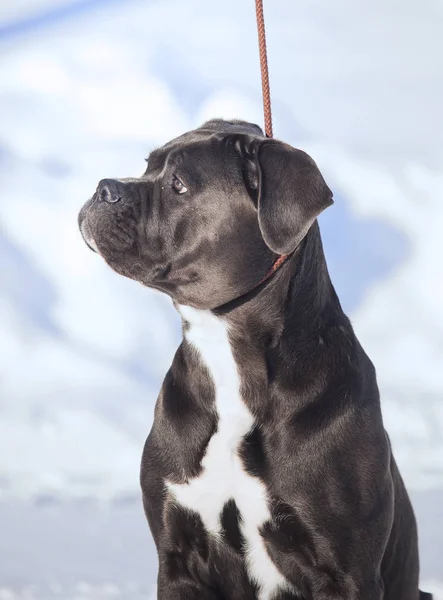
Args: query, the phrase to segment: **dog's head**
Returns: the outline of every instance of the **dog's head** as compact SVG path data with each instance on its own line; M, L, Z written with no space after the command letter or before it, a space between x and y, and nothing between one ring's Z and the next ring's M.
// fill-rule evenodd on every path
M179 303L201 308L214 308L242 295L259 283L265 276L276 257L294 251L322 210L332 203L332 195L314 161L305 153L279 141L265 138L259 127L242 121L230 122L214 120L193 131L187 133L151 153L145 173L139 178L105 179L100 182L94 195L83 207L79 216L80 229L87 244L101 256L117 272L168 294Z

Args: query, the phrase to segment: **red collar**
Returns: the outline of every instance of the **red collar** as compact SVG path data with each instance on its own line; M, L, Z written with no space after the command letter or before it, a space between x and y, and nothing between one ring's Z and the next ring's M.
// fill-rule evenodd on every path
M292 253L287 255L280 255L273 263L271 267L263 279L251 289L244 293L240 296L229 301L223 305L212 310L214 310L222 312L227 310L227 308L239 303L255 290L258 288L275 274L292 255Z
M281 255L275 260L270 269L263 279L260 281L258 285L260 285L266 281L268 279L278 270L279 270L288 259L291 255L292 254L287 254L289 255Z

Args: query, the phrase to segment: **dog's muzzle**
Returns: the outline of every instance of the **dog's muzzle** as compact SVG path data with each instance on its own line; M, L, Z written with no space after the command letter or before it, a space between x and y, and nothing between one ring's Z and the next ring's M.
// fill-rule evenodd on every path
M104 179L100 181L93 196L84 206L80 212L78 221L81 233L87 245L93 250L103 256L113 252L125 252L135 248L138 233L137 228L140 221L142 208L142 198L146 195L145 191L146 181L127 179Z
M80 230L85 241L90 248L96 252L98 252L98 248L91 231L87 216L88 211L97 203L101 203L114 204L120 201L124 196L124 192L123 188L124 184L120 181L115 179L102 179L98 185L95 194L87 204L81 210L78 219Z

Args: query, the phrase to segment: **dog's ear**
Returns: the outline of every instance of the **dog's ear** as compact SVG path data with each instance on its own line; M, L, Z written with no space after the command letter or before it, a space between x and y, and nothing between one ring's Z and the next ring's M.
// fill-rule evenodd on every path
M298 246L319 214L333 203L331 191L326 184L315 162L304 152L279 141L271 139L261 141L257 146L255 155L258 179L258 186L257 204L259 225L264 239L269 248L278 254L288 255Z

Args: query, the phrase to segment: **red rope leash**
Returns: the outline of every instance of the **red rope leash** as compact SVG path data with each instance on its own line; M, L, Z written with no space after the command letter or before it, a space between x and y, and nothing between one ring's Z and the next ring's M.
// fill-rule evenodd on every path
M261 74L265 132L267 138L273 138L272 115L269 78L267 56L267 52L265 26L263 8L263 0L256 0L256 15L259 47ZM289 259L290 255L280 255L275 261L267 274L260 283L262 283L271 277L277 271L282 267L285 262Z
M256 0L256 13L258 36L262 85L263 105L264 113L265 131L266 137L271 138L273 137L271 104L270 91L267 57L265 26L263 10L263 0Z
M273 274L281 268L285 262L289 259L290 255L280 255L275 261L272 265L270 269L264 278L260 281L259 285L260 285L270 278Z

